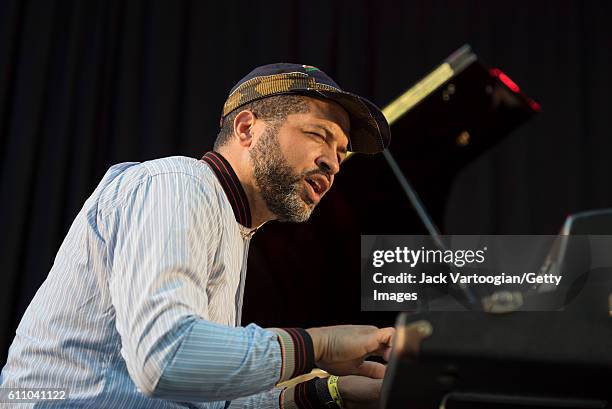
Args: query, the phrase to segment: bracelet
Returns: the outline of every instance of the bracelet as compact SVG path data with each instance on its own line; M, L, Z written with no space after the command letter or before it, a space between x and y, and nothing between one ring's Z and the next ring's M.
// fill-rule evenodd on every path
M334 402L341 408L345 407L343 405L342 399L339 392L338 385L338 381L339 377L334 375L330 375L327 383L328 385L329 392Z

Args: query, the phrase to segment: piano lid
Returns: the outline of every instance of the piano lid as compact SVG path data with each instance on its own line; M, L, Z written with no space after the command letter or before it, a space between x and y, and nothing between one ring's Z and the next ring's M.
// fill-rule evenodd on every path
M432 160L451 165L455 172L489 147L500 140L540 111L540 106L522 92L520 88L508 75L496 68L489 68L471 50L470 45L465 45L452 54L440 65L384 108L383 112L391 124L393 139L390 149L400 163L405 163L409 169Z
M392 154L400 169L418 193L435 224L442 225L444 210L455 175L480 155L540 111L540 105L528 97L510 77L499 69L489 67L478 58L468 45L464 45L448 57L437 67L385 107L383 111L391 126L392 141L388 151ZM369 201L376 203L378 208L397 209L397 200L407 203L405 196L381 154L371 158L362 156L346 168L352 180L369 180L376 174L376 184L368 184ZM402 217L411 220L404 224L394 219L389 225L379 218L373 226L367 220L374 211L366 204L359 219L363 220L364 233L376 233L393 231L399 233L427 233L422 230L414 230L416 219L403 212Z

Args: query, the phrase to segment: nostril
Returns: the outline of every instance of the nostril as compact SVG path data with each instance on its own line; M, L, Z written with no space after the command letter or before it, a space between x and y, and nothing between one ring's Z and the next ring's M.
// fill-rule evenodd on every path
M326 162L322 161L319 164L319 168L325 173L328 179L339 171L339 166L330 166L330 164Z

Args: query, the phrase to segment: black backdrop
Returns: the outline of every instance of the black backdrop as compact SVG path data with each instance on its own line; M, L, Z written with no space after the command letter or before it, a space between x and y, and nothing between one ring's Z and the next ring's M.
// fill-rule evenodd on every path
M331 75L344 87L385 105L462 44L469 43L486 62L502 68L544 108L542 113L456 175L443 226L448 233L555 234L568 212L612 206L612 186L608 182L610 149L612 48L611 2L540 1L536 2L332 0L288 1L153 1L121 0L25 1L3 0L0 4L0 275L0 363L26 306L48 272L56 252L76 213L110 164L175 155L199 157L212 146L221 107L229 88L253 67L269 62L286 61L316 65ZM347 204L339 190L320 208L309 225L294 226L267 225L252 244L244 319L266 325L308 325L356 320L377 320L373 315L359 315L357 261L334 257L342 241L358 247L358 232L348 237L342 232L356 222L342 217ZM356 158L340 176L367 201L368 183L351 182L350 166L367 165L366 159ZM323 256L310 259L292 249L291 237L298 237Z

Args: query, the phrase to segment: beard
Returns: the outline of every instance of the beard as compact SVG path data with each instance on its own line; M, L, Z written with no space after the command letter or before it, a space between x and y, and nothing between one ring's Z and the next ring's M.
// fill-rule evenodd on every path
M303 182L304 178L314 173L322 173L319 169L299 174L295 173L287 161L280 148L278 141L278 127L268 126L256 144L249 153L253 168L254 179L262 197L268 208L277 218L277 220L285 222L303 222L308 220L314 208L315 204L306 193Z

